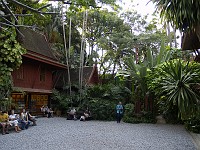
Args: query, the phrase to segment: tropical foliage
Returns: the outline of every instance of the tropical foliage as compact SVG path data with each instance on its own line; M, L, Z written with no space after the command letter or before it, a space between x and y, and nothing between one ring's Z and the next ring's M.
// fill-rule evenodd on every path
M11 72L15 69L19 68L22 62L22 56L26 51L20 45L16 40L16 34L14 29L10 28L6 30L7 31L3 30L1 31L0 40L0 80L0 100L8 96L9 96L10 92L11 92L12 86Z
M124 104L129 98L131 93L129 89L125 88L122 86L116 86L112 84L107 84L109 85L98 85L86 88L82 90L82 94L80 98L80 89L79 92L74 92L74 93L71 97L67 94L64 92L60 92L56 90L54 90L53 95L53 103L55 104L54 108L55 107L61 110L68 110L68 108L72 106L77 108L81 110L86 110L84 109L89 108L91 112L94 119L105 120L113 120L115 117L115 105L121 100Z
M87 89L87 97L80 106L84 108L90 107L89 108L92 113L94 119L103 120L114 120L115 118L115 108L116 104L120 101L124 104L126 103L130 96L131 92L129 89L123 86L116 86L112 84L107 84L109 85L100 85L91 87Z
M0 100L2 100L9 97L11 93L13 85L12 82L11 76L9 75L1 75L0 78Z
M200 133L200 119L199 115L195 115L197 116L192 117L185 121L185 126L187 130L188 128L188 130L193 132L196 133Z
M150 0L156 5L157 9L160 13L160 16L165 20L168 22L171 22L175 26L182 31L184 30L196 28L196 25L199 25L200 21L199 14L200 16L200 8L199 10L200 5L200 1L196 0L192 0L188 1L184 0L178 0L174 1L170 0Z
M170 110L171 109L172 110L176 108L178 109L178 115L180 119L184 120L194 116L198 113L199 109L199 97L196 88L199 87L200 76L199 72L200 72L199 68L200 68L199 64L192 62L185 62L182 60L172 60L170 61L165 63L157 67L151 72L148 84L149 84L149 88L155 92L155 93L159 98L159 102L162 102L165 109L164 111Z
M83 65L93 65L94 61L98 63L103 77L107 78L109 82L114 84L99 85L90 87L76 87L76 91L68 94L69 86L66 82L67 87L63 87L63 91L54 91L52 96L55 107L65 112L69 107L74 106L80 109L84 109L88 107L91 111L94 119L107 120L113 120L115 117L115 105L121 100L125 106L126 111L124 115L124 121L133 123L146 122L154 122L153 113L143 111L143 116L138 117L134 115L135 106L134 102L139 101L145 104L145 99L149 93L154 93L160 113L165 113L165 116L173 116L177 117L186 123L186 127L191 130L199 130L199 118L197 117L199 112L199 69L200 65L193 62L187 62L180 60L172 60L181 57L189 59L189 54L184 55L180 50L171 48L172 43L167 48L164 46L168 44L168 38L164 26L158 27L159 21L155 15L151 22L147 22L147 16L142 16L135 11L127 11L119 14L119 7L116 3L116 0L102 0L98 1L92 0L81 0L61 1L57 0L57 6L53 6L46 0L42 1L12 0L0 0L0 64L0 100L7 97L12 89L11 72L19 67L22 62L22 55L26 52L16 40L16 33L21 34L18 27L25 26L44 33L48 39L55 55L61 63L65 63L69 56L69 68L78 67L84 58ZM174 27L178 28L184 31L195 28L200 23L199 12L200 2L196 0L189 1L181 0L177 1L163 0L150 0L155 3L162 18L168 22L172 22ZM103 9L100 7L108 4L113 9ZM125 85L125 80L129 82L129 90ZM176 36L174 39L176 46ZM82 50L84 55L82 60ZM14 27L11 30L10 26ZM116 85L117 82L121 84Z
M118 76L125 76L129 75L132 78L134 87L135 87L133 92L135 93L135 99L143 99L143 101L146 94L147 94L148 90L146 79L146 77L149 71L153 69L155 66L160 64L170 59L170 56L171 52L166 49L163 42L161 45L161 47L159 53L156 55L154 55L152 50L148 49L147 52L146 58L144 58L143 62L139 62L137 65L134 57L126 57L124 58L125 66L126 67L124 70L118 71Z
M53 105L54 108L63 112L64 111L68 110L68 107L69 109L71 103L71 99L67 93L56 91L58 90L54 90L52 95Z

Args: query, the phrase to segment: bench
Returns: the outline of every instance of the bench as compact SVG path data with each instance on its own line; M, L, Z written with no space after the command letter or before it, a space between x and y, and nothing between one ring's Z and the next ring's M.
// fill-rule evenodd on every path
M15 130L15 126L14 125L12 126L10 125L8 130L11 131L11 130ZM30 121L29 127L32 126L33 126L33 122ZM3 129L1 125L0 126L0 131L2 134L2 129ZM18 123L18 125L21 129L21 123Z

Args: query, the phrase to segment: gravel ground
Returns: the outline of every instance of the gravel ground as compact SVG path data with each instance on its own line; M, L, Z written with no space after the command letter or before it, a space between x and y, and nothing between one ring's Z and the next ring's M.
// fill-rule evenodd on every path
M60 118L56 117L54 118L38 118L37 122L38 126L31 127L27 130L24 130L19 133L15 133L13 128L10 132L10 134L6 135L0 135L0 150L196 150L195 146L191 137L189 133L185 130L183 126L177 125L169 125L147 124L134 124L122 123L118 124L113 121L109 122L99 121L85 121L87 122L67 120L64 118Z

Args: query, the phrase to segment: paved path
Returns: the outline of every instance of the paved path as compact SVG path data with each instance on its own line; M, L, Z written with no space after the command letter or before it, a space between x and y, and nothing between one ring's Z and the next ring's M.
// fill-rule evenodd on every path
M189 133L185 131L184 127L179 125L169 125L147 124L134 124L122 123L118 124L113 121L109 122L97 121L86 121L86 122L66 120L65 118L38 118L38 126L31 127L27 130L22 131L19 133L15 133L13 129L9 135L0 135L0 150L196 150L195 146L191 137Z

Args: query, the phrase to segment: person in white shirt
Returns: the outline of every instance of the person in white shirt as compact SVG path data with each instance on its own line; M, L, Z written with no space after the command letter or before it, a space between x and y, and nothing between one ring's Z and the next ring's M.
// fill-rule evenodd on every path
M18 123L19 123L17 119L19 118L19 115L15 114L13 109L11 112L11 115L9 115L9 122L12 127L14 124L15 128L16 133L17 132L21 131L21 130L18 125Z
M76 110L77 109L73 108L68 112L68 116L67 119L69 119L72 120L70 119L76 120L77 119L76 116Z

